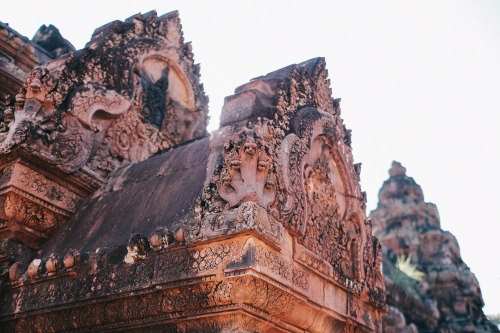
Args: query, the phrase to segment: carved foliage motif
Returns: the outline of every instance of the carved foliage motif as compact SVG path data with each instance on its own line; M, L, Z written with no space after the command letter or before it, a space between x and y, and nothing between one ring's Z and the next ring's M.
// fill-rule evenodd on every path
M129 321L137 320L151 316L160 316L164 318L172 317L175 312L189 313L195 310L199 311L207 307L228 304L230 300L231 284L214 281L206 283L166 290L158 293L151 293L104 302L99 302L60 311L56 311L32 316L8 323L8 330L23 332L34 331L66 331L78 328L83 329L92 327L96 328L106 323L112 327L116 323L118 327Z
M91 132L83 127L75 117L67 116L56 130L46 127L42 128L42 140L36 140L37 136L30 139L26 145L26 149L32 154L40 157L52 163L57 165L66 172L72 172L78 169L84 163L85 163L90 155L92 146L92 136Z
M47 235L51 234L57 226L65 221L64 217L28 199L11 192L5 196L5 212L8 218Z
M280 85L277 95L277 103L278 115L286 120L290 114L294 113L302 106L313 106L326 111L334 113L334 103L331 94L330 83L324 59L319 60L313 66L307 69L296 66L288 79Z
M123 163L123 161L138 162L144 160L158 151L170 147L172 144L166 137L153 126L143 121L137 113L132 111L127 113L115 121L106 132L105 139L95 155L92 159L90 165L92 169L108 172L112 171Z
M191 252L191 257L193 260L191 268L196 271L203 271L213 269L220 266L223 262L227 262L231 257L231 250L230 246L235 244L219 244L211 247L207 247L195 250Z
M74 189L63 186L34 170L34 166L28 163L24 165L17 161L4 166L0 178L0 201L2 205L2 215L6 216L5 229L15 233L32 247L38 247L48 236L52 235L56 228L67 220L68 216L75 211L77 202L82 198Z
M69 111L85 126L92 128L94 131L99 130L97 123L92 124L92 119L95 113L100 110L104 110L111 115L118 115L124 113L130 106L130 102L113 90L109 90L102 86L95 84L87 84L78 89L71 102L72 106Z
M218 244L199 248L187 251L181 249L170 252L158 257L157 262L158 269L155 273L155 280L160 282L177 278L182 276L193 275L220 267L228 262L239 254L241 247L238 243L234 243Z
M275 253L265 249L262 246L258 246L256 252L256 263L264 267L269 270L276 275L280 276L286 280L291 281L295 285L299 287L304 290L309 290L309 285L308 274L300 268L294 267L291 262L286 261L279 255Z
M330 162L332 157L327 154L323 153L309 170L305 181L308 197L309 214L304 239L304 245L309 249L332 264L335 270L350 278L359 278L358 272L359 268L355 263L359 260L360 242L360 237L361 233L359 224L352 220L344 220L344 208L339 205L339 200L337 197L337 191L331 178L332 172L337 172L337 170L331 170Z
M280 162L280 174L279 172L281 186L278 198L279 204L280 219L288 224L292 232L300 235L304 235L307 210L307 201L306 192L304 188L304 180L303 176L304 162L303 158L309 152L304 143L297 137L293 135L289 135L284 139L279 154Z
M377 238L372 236L372 229L371 220L365 220L366 238L365 246L363 250L366 286L368 290L368 295L373 302L379 307L384 308L385 306L385 285L381 270L382 258L382 250L381 245Z
M42 198L46 198L53 202L55 202L62 206L69 211L75 211L78 196L71 192L66 188L55 183L43 176L23 166L19 165L20 171L18 181L29 193L41 196Z
M333 276L332 270L331 269L331 265L329 265L327 261L318 258L310 253L306 251L305 251L301 253L297 259L302 263L308 266L313 268L323 274L327 276L329 275Z
M179 318L179 314L186 316L194 316L235 309L230 306L241 304L242 290L246 294L245 303L252 308L262 310L263 317L269 319L269 315L279 317L289 314L298 303L298 299L286 291L270 283L251 276L245 276L234 280L224 281L217 280L193 284L187 284L164 290L141 294L134 294L116 299L108 299L98 302L89 303L47 313L40 313L26 316L22 318L4 322L2 327L9 331L68 331L76 329L85 330L94 330L130 327L129 325L140 325L150 321L149 317L153 317L159 321L167 319ZM179 321L180 327L186 323Z
M265 281L249 276L236 279L235 283L238 287L245 286L248 288L246 296L247 296L247 302L258 308L263 308L269 313L276 316L282 316L290 313L295 305L298 301L296 297L284 290Z

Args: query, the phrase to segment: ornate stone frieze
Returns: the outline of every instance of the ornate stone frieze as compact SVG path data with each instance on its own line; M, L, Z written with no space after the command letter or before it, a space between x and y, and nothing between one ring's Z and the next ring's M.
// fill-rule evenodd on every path
M16 237L32 248L37 248L54 233L56 229L66 221L70 215L75 212L77 202L81 199L82 190L67 184L62 185L35 170L36 167L25 165L18 162L11 162L1 171L0 182L0 216L3 216L3 223L0 229L0 238Z
M335 163L334 156L326 149L313 164L307 167L305 183L309 210L309 214L303 242L306 247L324 259L329 261L335 269L350 278L360 277L359 268L359 255L361 239L361 229L356 220L345 219L347 205L344 186Z
M42 175L28 167L19 163L14 163L6 167L2 172L2 177L0 180L0 188L13 187L28 194L35 196L40 200L42 200L66 212L66 214L73 213L76 208L76 204L81 198L80 196L66 187L59 184Z
M221 243L208 246L203 246L188 250L181 249L176 249L164 255L158 257L156 265L158 269L155 273L155 281L160 282L170 281L183 276L190 276L203 275L216 269L220 269L232 261L241 256L241 244L237 242L231 242L227 243Z
M344 127L340 114L339 101L326 96L324 87L330 85L325 79L323 63L311 61L260 77L236 90L236 94L226 100L221 123L228 125L212 135L211 144L212 153L209 169L213 171L208 180L196 211L199 221L196 227L191 229L198 233L194 239L205 239L239 231L252 230L254 224L249 224L246 211L259 212L257 220L269 221L270 226L259 222L262 227L254 228L257 233L265 234L264 230L278 230L282 226L296 241L294 258L312 271L348 291L384 308L380 267L377 262L376 244L367 225L365 212L366 196L361 190L359 184L360 164L354 165L350 145L350 132ZM280 269L271 269L272 273L279 275Z
M298 287L304 291L309 290L309 273L299 267L295 267L291 261L276 253L263 246L257 246L255 252L255 262L259 267L269 271L283 281L291 282L291 284Z
M353 294L359 296L363 293L364 289L363 283L346 276L332 266L330 262L319 257L304 247L300 244L296 244L296 249L294 255L295 260L307 267L312 271L326 279L332 282Z

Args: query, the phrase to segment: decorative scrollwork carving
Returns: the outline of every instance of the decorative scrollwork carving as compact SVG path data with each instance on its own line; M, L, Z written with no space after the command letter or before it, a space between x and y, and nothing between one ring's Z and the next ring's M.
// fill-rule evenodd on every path
M303 236L305 231L306 218L307 212L307 199L304 184L303 170L304 168L304 156L308 153L308 149L302 141L292 133L284 139L280 149L278 158L280 162L279 165L280 184L281 184L280 190L278 195L280 220L285 221L293 233Z
M65 219L64 217L28 199L11 192L6 195L4 206L5 213L9 219L42 233L45 235L49 235L53 233L56 227L62 223Z
M350 219L345 219L345 203L341 204L343 194L336 179L331 178L337 176L333 156L326 149L319 157L314 164L306 169L307 175L305 181L308 198L309 213L303 242L306 247L324 259L331 263L335 270L350 278L359 278L357 262L359 258L361 232L359 224Z

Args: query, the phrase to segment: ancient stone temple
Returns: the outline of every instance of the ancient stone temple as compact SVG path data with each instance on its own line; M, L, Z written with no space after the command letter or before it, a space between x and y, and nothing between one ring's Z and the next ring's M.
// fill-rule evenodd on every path
M190 44L184 42L177 11L159 17L153 12L110 23L96 30L85 49L68 53L32 70L23 85L1 110L0 153L1 276L0 332L122 331L139 332L379 332L386 309L384 280L381 273L382 249L365 214L366 196L359 186L360 165L353 163L350 134L340 117L339 99L332 99L324 58L317 58L261 76L240 87L225 100L219 129L210 135L206 132L208 100L199 81L199 66L194 64Z
M456 333L461 332L500 332L485 317L482 310L484 304L477 279L461 258L459 247L456 239L450 232L441 230L439 214L436 205L424 201L423 191L413 178L407 176L405 168L398 162L393 162L392 167L389 171L390 178L385 181L379 193L379 202L377 208L369 214L373 222L373 231L384 246L384 273L387 290L388 315L384 319L384 332L418 332L417 328L422 332ZM403 257L412 262L424 275L421 283L414 283L395 266L398 257Z

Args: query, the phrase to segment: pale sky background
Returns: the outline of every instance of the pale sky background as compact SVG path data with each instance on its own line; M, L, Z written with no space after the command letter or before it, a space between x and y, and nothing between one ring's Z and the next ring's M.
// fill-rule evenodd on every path
M362 187L368 194L368 212L376 206L378 191L394 158L406 165L408 174L422 186L427 201L434 202L439 208L443 228L453 233L459 241L462 257L479 279L486 305L484 309L486 314L500 313L500 219L496 210L500 204L500 0L484 0L306 1L172 1L127 0L117 1L47 1L6 1L1 5L0 19L22 34L31 38L41 24L54 24L77 49L84 47L94 29L115 19L123 20L136 13L156 9L159 15L174 10L179 10L186 41L192 41L195 61L201 63L201 79L210 98L211 131L216 129L224 97L233 93L234 88L259 75L318 56L326 57L334 97L342 97L342 115L348 128L352 129L353 153L356 162L362 162Z

